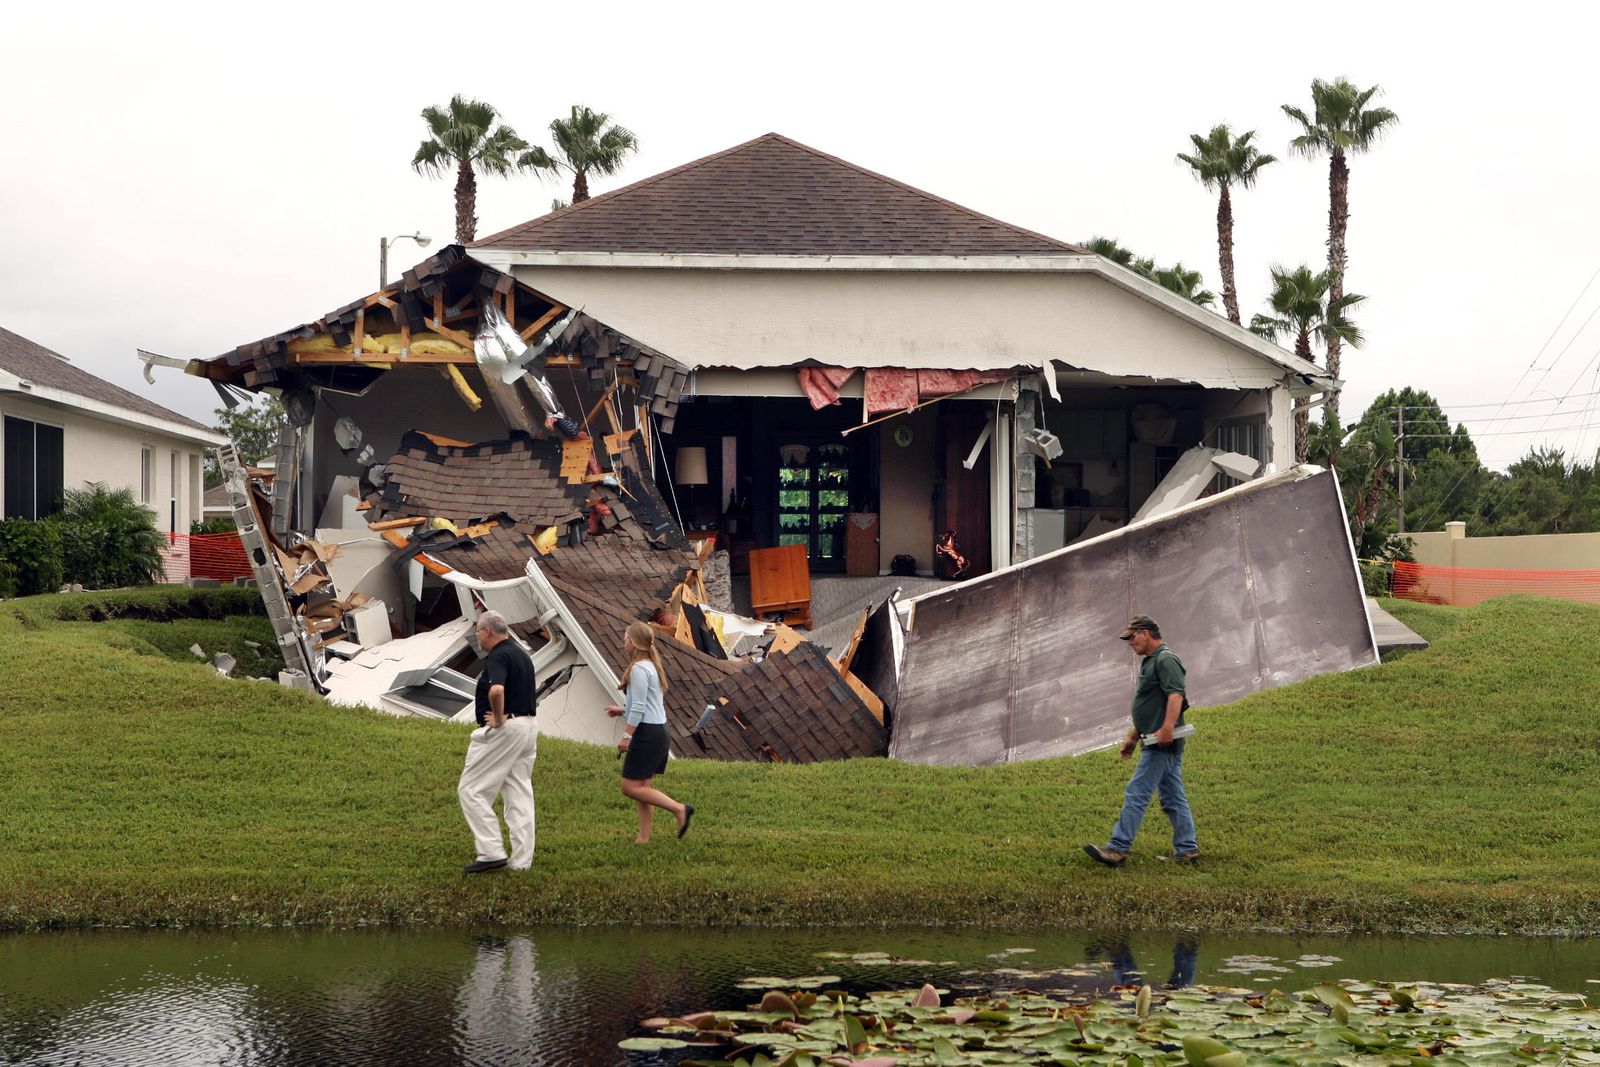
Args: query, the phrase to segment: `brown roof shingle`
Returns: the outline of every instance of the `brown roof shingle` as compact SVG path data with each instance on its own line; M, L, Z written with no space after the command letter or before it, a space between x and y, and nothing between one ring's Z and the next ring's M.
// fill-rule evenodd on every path
M80 397L123 408L148 416L165 420L193 429L205 431L211 428L77 367L57 353L6 329L0 327L0 368L32 382L71 393Z
M966 256L1087 254L1079 247L1001 221L772 133L482 239L472 247L512 250L799 255L919 255Z

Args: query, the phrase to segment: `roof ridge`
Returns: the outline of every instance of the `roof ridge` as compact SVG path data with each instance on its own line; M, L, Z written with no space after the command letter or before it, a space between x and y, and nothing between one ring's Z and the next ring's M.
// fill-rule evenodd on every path
M120 405L147 417L157 418L191 429L216 432L197 420L169 408L82 367L66 356L32 339L0 325L0 369L26 379L29 375L6 365L7 346L16 348L16 355L22 358L47 358L66 375L66 381L78 383L71 385L41 380L37 383L81 399L109 405ZM85 390L82 386L84 379L112 392L116 399ZM46 373L55 374L55 366Z
M996 224L1014 232L1061 246L1065 250L1080 254L1090 254L1087 249L1033 230L1013 224L883 174L780 134L772 133L767 138L778 140L825 160L848 168L862 174L945 207L953 208L971 217Z
M1003 220L826 152L773 131L717 152L696 159L576 204L545 214L471 242L467 247L476 248L512 239L557 217L567 218L575 213L686 173L767 143L779 143L944 208L954 210L970 218L999 227L1013 234L1044 242L1068 253L1083 255L1091 254L1082 247Z
M747 141L644 178L617 189L542 215L472 242L465 247L471 248L483 246L490 242L513 236L559 215L566 216L630 192L695 169L773 139L789 141L775 132L770 132Z

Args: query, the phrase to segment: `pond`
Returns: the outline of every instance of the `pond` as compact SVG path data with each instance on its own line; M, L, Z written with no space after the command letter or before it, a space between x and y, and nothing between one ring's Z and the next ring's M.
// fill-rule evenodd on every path
M1351 939L1252 935L1223 938L1138 934L1125 938L1094 933L851 929L722 930L563 928L483 932L443 931L87 932L0 936L0 1063L37 1065L292 1064L642 1064L660 1061L618 1050L617 1041L640 1033L640 1019L710 1008L732 1010L761 997L736 986L750 976L836 975L851 990L915 988L924 982L973 991L1018 984L1015 972L1067 968L1094 973L1065 979L1080 987L1117 981L1142 968L1153 984L1194 981L1293 990L1344 977L1381 981L1480 982L1493 977L1530 976L1561 990L1591 995L1600 989L1600 955L1592 941L1497 938ZM838 955L874 952L901 959L846 960Z

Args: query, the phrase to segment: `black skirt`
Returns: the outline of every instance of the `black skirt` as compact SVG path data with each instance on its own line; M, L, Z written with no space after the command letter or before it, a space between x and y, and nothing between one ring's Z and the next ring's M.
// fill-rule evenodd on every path
M621 777L633 780L644 780L652 778L666 769L669 753L669 739L666 726L662 724L639 724L632 735L623 763Z

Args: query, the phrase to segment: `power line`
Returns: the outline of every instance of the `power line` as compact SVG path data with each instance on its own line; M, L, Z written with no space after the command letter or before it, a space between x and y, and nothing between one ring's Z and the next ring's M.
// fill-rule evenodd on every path
M1442 402L1436 402L1441 412L1448 408L1453 410L1513 406L1550 403L1560 404L1569 399L1577 399L1593 396L1600 396L1600 391L1592 393L1569 394L1562 396L1551 396L1546 398L1467 404L1449 404ZM1408 410L1422 410L1428 405L1410 404L1408 405L1393 405L1377 409L1379 411L1393 411L1402 407Z
M1600 278L1600 266L1598 266L1582 288L1523 373L1508 393L1497 413L1502 412L1528 375L1584 297L1596 280ZM1457 478L1434 505L1419 527L1425 527L1433 518L1443 503L1466 476L1470 468L1464 468ZM1561 357L1559 354L1556 360L1551 363L1530 392L1539 392L1544 380ZM1562 356L1594 316L1593 311L1583 325L1572 337L1562 351ZM1596 305L1596 311L1600 311L1600 305ZM1480 436L1494 436L1487 433Z

